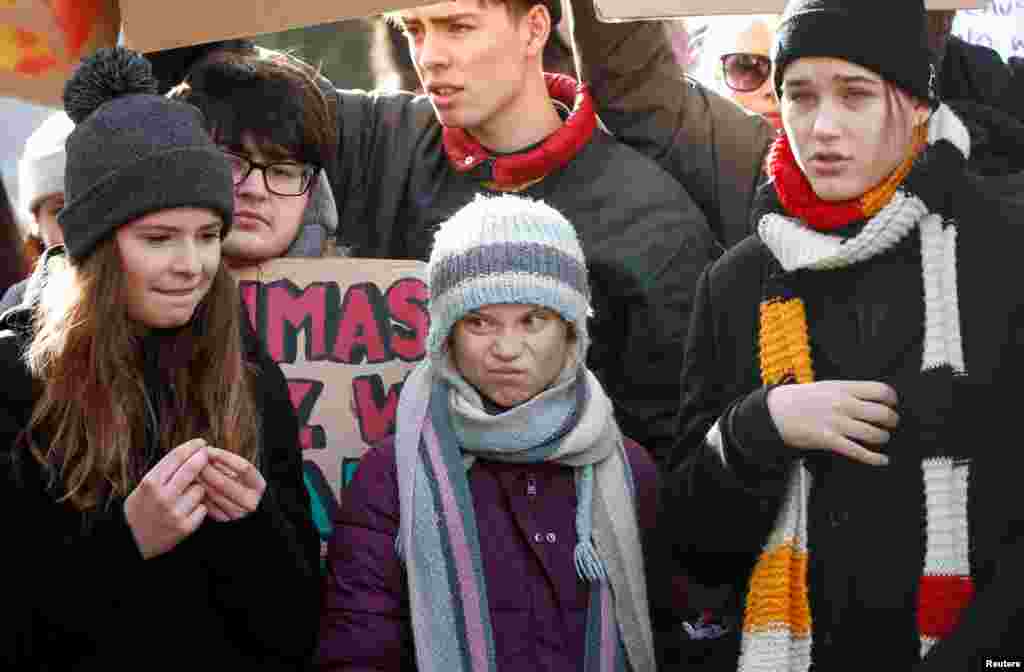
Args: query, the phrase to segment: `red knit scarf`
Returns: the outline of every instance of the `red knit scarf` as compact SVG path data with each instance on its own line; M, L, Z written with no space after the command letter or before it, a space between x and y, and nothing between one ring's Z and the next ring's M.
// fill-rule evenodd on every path
M927 144L927 126L917 126L909 155L884 181L858 198L844 201L825 201L817 196L808 179L797 163L786 133L780 133L772 145L768 157L768 172L774 182L775 190L785 211L791 216L798 218L813 229L824 232L835 231L857 221L868 219L883 208L909 173L915 160Z
M597 126L597 120L592 99L585 85L565 75L545 73L545 77L550 97L571 107L571 112L564 124L535 147L527 151L506 155L495 155L462 128L443 127L443 143L451 167L458 172L468 172L489 159L493 164L491 188L504 191L516 191L540 180L548 174L567 165L589 142Z

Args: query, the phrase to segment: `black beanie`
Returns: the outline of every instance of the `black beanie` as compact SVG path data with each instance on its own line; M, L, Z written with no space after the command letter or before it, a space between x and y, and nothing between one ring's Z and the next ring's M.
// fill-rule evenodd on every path
M148 61L135 52L119 47L101 50L82 61L66 85L63 94L65 110L76 126L66 141L65 204L58 217L68 255L77 261L89 255L101 241L122 225L152 212L179 207L209 208L223 218L225 236L233 220L233 182L229 163L205 130L201 113L194 106L155 95L157 84Z
M932 100L934 96L930 86L932 69L926 34L926 21L923 0L789 0L777 30L772 54L775 90L781 99L784 70L791 62L804 57L831 57L845 60L870 70L912 95L923 100Z

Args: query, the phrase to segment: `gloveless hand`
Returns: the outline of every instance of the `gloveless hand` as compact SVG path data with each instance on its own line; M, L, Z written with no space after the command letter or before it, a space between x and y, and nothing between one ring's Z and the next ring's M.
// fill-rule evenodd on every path
M208 464L208 447L204 439L193 439L178 446L162 458L145 476L125 500L124 509L126 519L143 557L149 559L167 552L195 531L206 517L208 510L204 503L205 489L197 480L199 474Z
M898 398L894 388L880 382L864 381L821 381L811 383L783 385L774 388L767 394L767 404L772 418L782 438L787 445L797 449L830 451L864 463L879 466L888 464L889 457L868 449L863 444L879 446L888 442L900 422L896 410Z
M218 448L208 447L210 460L198 477L205 489L206 497L205 502L213 519L222 522L226 522L241 519L256 510L266 489L266 482L259 470L251 463L239 455Z

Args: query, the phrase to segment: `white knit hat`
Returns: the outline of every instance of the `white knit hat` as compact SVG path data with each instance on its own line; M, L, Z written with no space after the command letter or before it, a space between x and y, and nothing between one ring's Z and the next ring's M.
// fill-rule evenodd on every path
M437 232L427 271L429 279L431 320L427 344L428 353L434 360L445 356L445 343L454 324L469 312L484 306L503 303L540 305L551 309L576 327L579 362L584 360L589 342L587 319L592 312L586 262L576 231L562 214L545 203L516 195L504 194L496 196L479 195L442 224Z
M19 217L23 219L25 227L33 234L38 233L33 212L43 199L51 194L64 192L66 155L65 150L65 141L75 126L67 114L62 111L50 115L27 139L18 166L18 203Z

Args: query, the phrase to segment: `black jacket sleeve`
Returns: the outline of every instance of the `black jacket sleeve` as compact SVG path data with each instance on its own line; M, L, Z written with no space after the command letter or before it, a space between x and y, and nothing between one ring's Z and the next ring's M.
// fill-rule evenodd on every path
M350 248L352 257L405 258L409 257L396 227L400 225L398 217L420 144L436 140L430 132L434 113L427 99L403 92L391 93L367 92L355 90L337 90L333 101L337 116L339 148L332 186L339 210L339 243Z
M718 315L711 299L715 266L705 272L700 279L684 358L678 440L674 455L675 464L665 477L659 513L659 538L668 557L682 566L696 582L711 585L734 582L737 577L748 574L781 506L794 453L783 444L766 408L766 390L739 379L733 366L738 357L716 327ZM687 521L684 526L677 523L682 517ZM742 344L746 339L733 335Z
M757 186L762 180L764 158L775 134L768 123L687 77L674 56L664 21L605 23L598 21L592 0L573 0L569 13L579 76L592 90L601 119L620 140L657 161L663 168L682 184L704 212L710 228L723 246L732 247L750 232L749 215Z
M238 647L299 668L308 664L315 649L321 604L320 541L314 525L307 491L304 484L298 423L282 371L261 349L259 353L257 387L261 395L262 460L259 468L268 485L257 510L241 520L224 523L208 520L199 532L207 536L211 550L206 556L211 579L214 608L222 612L228 637L237 638Z

